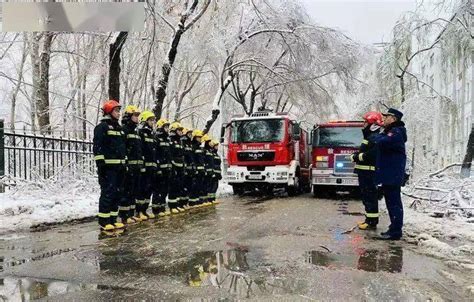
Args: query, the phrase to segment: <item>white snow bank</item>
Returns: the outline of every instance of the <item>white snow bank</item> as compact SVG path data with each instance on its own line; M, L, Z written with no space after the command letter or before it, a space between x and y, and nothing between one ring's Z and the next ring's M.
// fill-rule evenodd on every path
M448 170L441 174L422 178L415 183L403 189L405 209L404 230L407 240L417 244L422 252L433 255L448 261L458 261L462 263L464 268L474 270L474 257L474 222L473 218L474 210L473 200L474 196L474 178L461 179L456 171Z
M47 223L55 223L90 217L96 215L98 207L99 186L96 178L91 175L66 175L62 174L54 179L34 183L19 180L15 181L16 185L5 193L0 194L0 233L12 230L28 228L35 225Z
M79 175L62 175L56 178L39 183L33 183L20 180L15 180L16 186L6 192L0 194L0 233L21 229L26 229L36 225L50 223L57 223L80 219L95 216L98 210L98 202L100 191L96 176L88 174ZM225 197L232 194L232 187L226 183L222 182L219 187L217 194L218 197Z

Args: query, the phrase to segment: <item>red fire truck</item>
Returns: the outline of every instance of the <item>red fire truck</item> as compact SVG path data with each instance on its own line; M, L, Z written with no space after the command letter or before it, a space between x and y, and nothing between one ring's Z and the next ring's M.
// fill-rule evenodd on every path
M226 177L228 182L233 188L235 194L241 194L249 190L257 190L270 193L275 188L285 188L291 197L303 191L309 191L311 187L310 182L310 152L308 132L300 128L299 124L285 113L274 113L265 111L254 113L250 116L234 116L230 123L226 125L228 146L227 155L227 168Z
M358 187L358 182L357 175L353 173L355 164L351 160L350 155L358 150L363 138L362 131L363 125L363 121L333 121L328 123L316 125L312 132L312 158L311 181L313 188L313 194L316 196L324 195L338 190L351 191L355 191Z

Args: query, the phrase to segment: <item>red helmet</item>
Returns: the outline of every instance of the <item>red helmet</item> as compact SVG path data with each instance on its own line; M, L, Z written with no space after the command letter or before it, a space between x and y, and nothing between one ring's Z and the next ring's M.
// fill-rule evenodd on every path
M104 114L109 114L117 107L121 107L121 106L117 101L113 100L108 100L103 104L102 109Z
M370 112L366 112L368 113L364 114L363 118L367 123L372 124L376 124L380 126L383 126L382 114L379 112L372 111Z

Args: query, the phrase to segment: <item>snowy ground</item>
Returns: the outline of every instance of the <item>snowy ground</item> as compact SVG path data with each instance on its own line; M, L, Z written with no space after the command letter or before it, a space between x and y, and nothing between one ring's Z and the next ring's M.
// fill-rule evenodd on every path
M404 189L405 219L404 231L406 240L423 247L424 252L450 262L454 265L474 270L474 220L472 214L472 195L474 191L474 179L461 180L454 174L444 174L433 177L426 177ZM96 216L99 190L96 178L88 175L74 177L67 177L63 176L56 180L42 183L20 183L6 193L0 195L0 233L29 228L36 225L62 222ZM219 197L224 197L231 194L233 188L222 182L218 192ZM384 211L383 201L381 206Z
M99 193L99 187L96 178L90 175L74 176L76 177L65 177L63 176L56 180L46 181L43 183L32 183L18 182L15 187L0 195L0 233L21 229L27 229L33 226L42 224L57 223L92 217L97 214ZM231 194L233 188L222 182L217 193L220 198Z

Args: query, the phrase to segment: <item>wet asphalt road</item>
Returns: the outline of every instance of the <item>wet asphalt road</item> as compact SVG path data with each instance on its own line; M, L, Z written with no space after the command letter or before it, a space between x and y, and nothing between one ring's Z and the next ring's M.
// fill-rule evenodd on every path
M290 301L319 300L342 301L424 301L431 300L472 301L472 296L466 290L466 286L472 283L473 277L446 266L442 261L420 254L417 246L403 241L389 243L372 239L375 233L355 230L347 233L362 217L360 201L315 199L308 195L294 198L228 197L218 206L198 209L177 215L133 226L120 236L112 238L101 238L95 222L59 226L38 232L26 232L0 236L0 300L16 301L37 299L55 301L164 300L225 301L247 299L259 301Z

